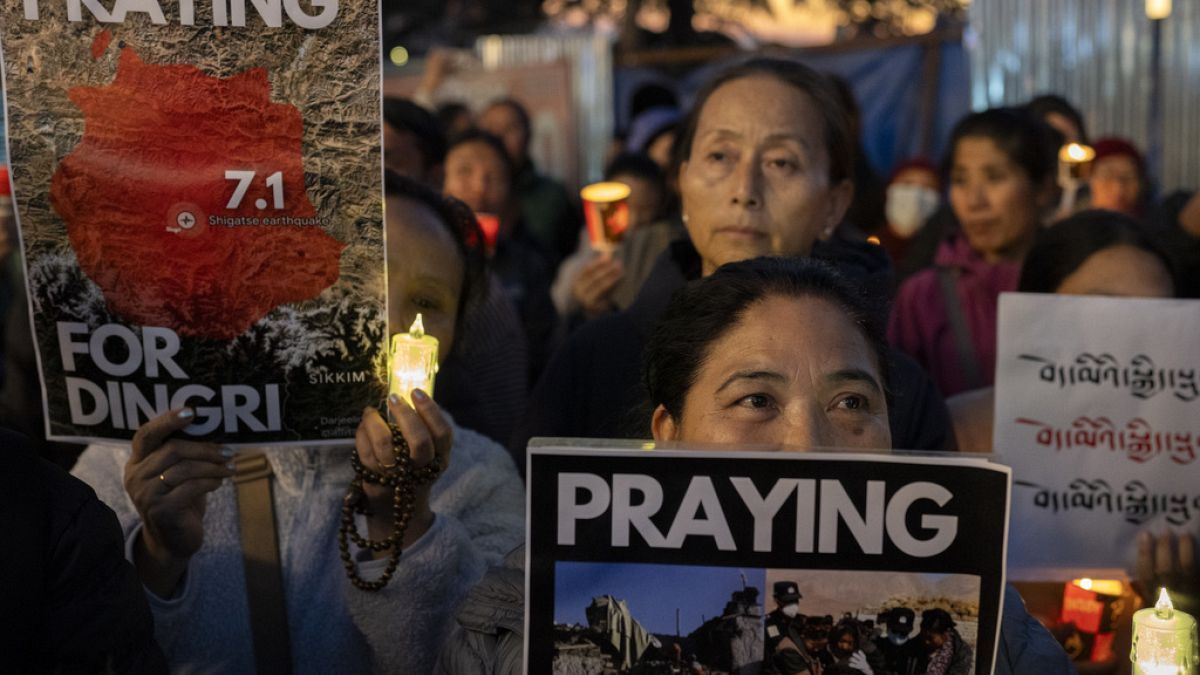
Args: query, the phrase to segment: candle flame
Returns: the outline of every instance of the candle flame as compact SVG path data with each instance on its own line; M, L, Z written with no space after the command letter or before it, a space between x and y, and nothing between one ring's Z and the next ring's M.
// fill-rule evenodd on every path
M1170 619L1174 612L1173 605L1169 597L1166 588L1161 586L1159 596L1155 606L1155 613L1158 618L1165 619Z
M1076 143L1071 143L1061 147L1059 156L1062 162L1078 164L1090 161L1095 157L1095 150L1089 146Z
M423 337L425 333L423 325L422 315L418 313L408 332L414 337L418 338Z

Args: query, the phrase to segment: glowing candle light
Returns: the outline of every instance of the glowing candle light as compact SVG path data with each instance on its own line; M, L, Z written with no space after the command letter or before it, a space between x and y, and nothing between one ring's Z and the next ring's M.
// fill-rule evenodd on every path
M1130 657L1133 663L1133 675L1193 675L1200 659L1197 647L1196 620L1189 615L1174 609L1164 587L1154 608L1142 609L1135 613L1133 642Z
M418 314L408 333L393 335L391 346L391 365L389 393L398 395L412 405L411 392L418 387L428 395L433 396L434 377L437 372L438 340L424 332L422 316Z
M590 241L594 249L604 251L611 251L620 241L629 226L629 212L627 200L632 189L626 184L617 182L603 182L589 185L583 188L580 193L584 205L585 217Z
M483 236L486 253L490 256L494 254L498 237L500 226L500 220L499 216L493 214L480 212L476 214L476 218L482 232Z
M1059 157L1060 161L1067 164L1081 164L1089 162L1093 160L1095 156L1095 150L1089 146L1077 143L1070 143L1060 147Z

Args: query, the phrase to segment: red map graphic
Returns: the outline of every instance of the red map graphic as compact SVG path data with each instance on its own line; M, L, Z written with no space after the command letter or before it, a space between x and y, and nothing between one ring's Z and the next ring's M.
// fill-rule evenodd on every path
M116 77L109 86L71 88L68 96L86 115L83 139L60 163L51 181L51 204L65 223L82 271L100 287L111 310L133 324L168 327L183 335L226 340L241 334L278 305L314 298L338 280L340 255L345 245L313 224L265 225L263 219L286 217L314 219L317 214L305 191L302 157L302 116L294 106L271 102L267 71L258 67L225 79L211 77L192 65L146 65L130 47L121 51ZM239 182L225 178L227 169L256 173L237 209L226 208ZM266 180L279 171L282 177L283 209L274 209L276 190ZM209 225L209 217L259 219L257 224Z

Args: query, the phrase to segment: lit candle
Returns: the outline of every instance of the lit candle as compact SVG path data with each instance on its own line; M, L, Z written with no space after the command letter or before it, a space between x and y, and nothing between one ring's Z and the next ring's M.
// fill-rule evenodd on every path
M584 204L585 218L590 241L594 249L604 251L611 251L620 241L629 226L629 212L627 200L632 190L627 184L616 182L603 182L589 185L583 188L580 193Z
M1134 675L1193 675L1200 659L1197 649L1196 620L1189 615L1174 609L1164 587L1154 608L1138 610L1134 616L1134 630L1131 654Z
M1092 161L1095 156L1095 152L1093 148L1089 146L1077 143L1069 143L1061 147L1059 153L1059 158L1061 162L1068 164L1081 164Z
M389 393L398 395L412 405L411 393L413 389L419 388L427 394L433 396L434 377L438 369L438 339L424 332L422 317L418 314L408 333L393 335L391 345L391 372Z
M480 212L476 214L476 218L482 232L484 240L485 250L488 256L494 255L500 227L500 220L499 216L493 214Z

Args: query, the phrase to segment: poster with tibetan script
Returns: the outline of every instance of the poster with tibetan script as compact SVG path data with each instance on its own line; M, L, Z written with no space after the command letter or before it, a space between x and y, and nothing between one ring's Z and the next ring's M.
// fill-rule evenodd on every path
M923 620L938 617L952 625L953 652L973 664L973 674L993 673L1005 576L1005 549L1010 479L1009 468L960 456L915 456L826 453L738 452L567 447L550 442L531 446L528 467L525 634L527 673L766 672L812 672L816 661L831 670L833 661L873 672L925 672L930 651L919 631ZM829 637L834 626L851 628L857 646L850 647Z
M994 438L997 460L1012 466L1014 478L1011 565L1014 576L1033 578L1067 578L1133 570L1138 532L1200 532L1200 342L1200 305L1199 301L1018 294L1004 294L1000 300Z
M158 413L187 405L196 411L196 422L185 430L189 437L233 444L324 443L351 438L364 406L387 395L379 364L386 340L380 139L380 60L378 3L329 0L136 0L10 0L0 8L0 28L8 146L49 437L62 440L129 439L140 425Z

